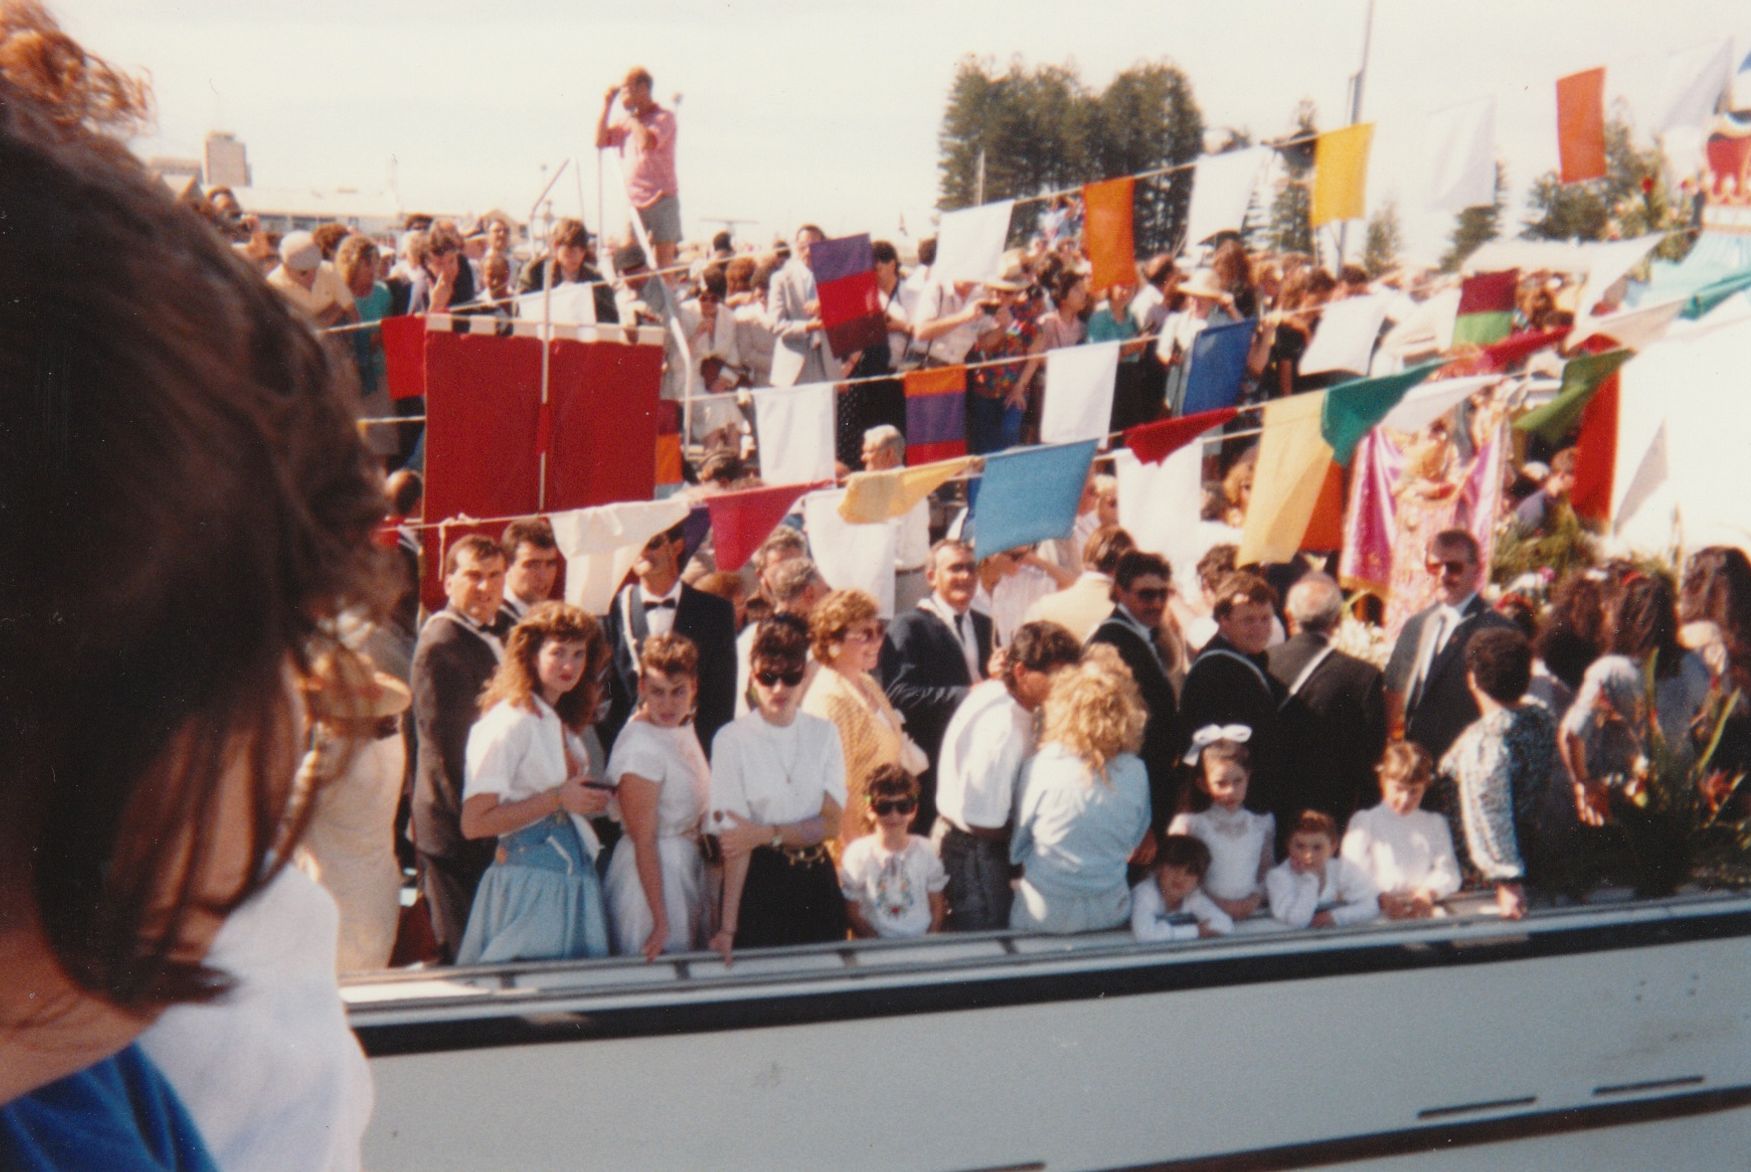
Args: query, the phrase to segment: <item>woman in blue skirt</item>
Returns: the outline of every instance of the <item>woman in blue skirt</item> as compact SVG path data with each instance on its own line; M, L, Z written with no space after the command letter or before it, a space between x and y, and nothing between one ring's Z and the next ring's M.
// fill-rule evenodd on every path
M469 733L461 829L470 838L498 837L498 853L479 886L457 958L459 964L607 956L607 925L595 858L600 845L587 819L606 811L611 787L589 776L582 733L596 712L600 677L610 652L598 623L582 610L559 602L538 604L508 637L504 660L481 697L482 716Z

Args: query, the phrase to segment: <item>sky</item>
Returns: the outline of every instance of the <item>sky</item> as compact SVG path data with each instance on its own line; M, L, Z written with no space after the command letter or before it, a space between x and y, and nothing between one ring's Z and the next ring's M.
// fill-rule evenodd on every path
M681 204L689 237L706 235L733 219L740 239L762 241L811 219L833 234L925 235L936 194L937 135L950 82L961 58L1072 64L1095 90L1138 60L1168 59L1187 73L1206 123L1273 137L1288 130L1298 100L1312 99L1322 130L1347 123L1349 80L1361 64L1368 0L1107 0L1094 6L1036 0L767 0L654 0L611 7L592 0L246 0L50 0L53 13L90 50L151 77L157 100L156 130L135 144L141 154L195 157L208 130L229 130L245 142L258 187L395 190L405 208L469 214L501 206L523 220L558 167L550 211L621 229L626 211L614 169L600 170L592 136L605 91L636 63L653 73L657 99L678 109ZM1607 96L1646 109L1670 54L1732 39L1737 60L1751 48L1751 6L1706 0L1376 0L1361 120L1376 122L1369 204L1396 197L1411 258L1435 259L1453 217L1416 209L1417 136L1427 113L1479 96L1496 96L1498 147L1517 193L1555 163L1554 79L1576 70L1606 66Z

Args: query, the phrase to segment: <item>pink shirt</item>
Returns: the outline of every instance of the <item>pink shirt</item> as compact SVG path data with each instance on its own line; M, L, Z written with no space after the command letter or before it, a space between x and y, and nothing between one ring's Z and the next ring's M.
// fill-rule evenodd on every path
M678 181L675 168L676 120L671 112L654 104L643 115L627 115L608 129L609 144L620 147L623 158L629 163L625 177L628 198L638 209L648 208L664 197L678 194ZM655 143L648 151L638 136L631 132L631 123L635 120L644 124L654 135Z

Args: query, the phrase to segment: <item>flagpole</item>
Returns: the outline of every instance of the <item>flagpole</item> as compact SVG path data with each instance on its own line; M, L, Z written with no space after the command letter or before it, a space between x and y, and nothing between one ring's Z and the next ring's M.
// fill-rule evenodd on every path
M1374 0L1367 0L1361 60L1358 71L1351 77L1351 98L1348 125L1355 125L1361 121L1364 85L1370 54L1372 29L1375 5ZM1348 219L1340 223L1338 246L1338 266L1342 268L1347 254Z

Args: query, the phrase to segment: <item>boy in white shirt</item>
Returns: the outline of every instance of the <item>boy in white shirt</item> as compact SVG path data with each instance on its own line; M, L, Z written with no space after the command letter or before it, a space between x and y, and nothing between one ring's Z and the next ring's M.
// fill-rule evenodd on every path
M939 858L926 839L909 833L918 806L919 788L917 780L898 765L880 765L869 777L867 815L874 832L854 840L845 848L840 865L841 888L853 933L859 937L916 937L940 931L946 911L945 889L949 880Z
M1144 943L1185 940L1223 935L1232 931L1233 921L1199 887L1211 864L1211 852L1203 841L1187 834L1166 835L1157 853L1151 874L1133 889L1131 926L1135 939Z
M1459 890L1460 874L1449 825L1442 815L1419 808L1433 773L1433 761L1424 749L1413 742L1389 743L1377 769L1382 791L1381 804L1353 815L1342 843L1341 857L1367 870L1378 891L1381 910L1390 919L1427 918L1435 913L1435 904Z
M1297 817L1288 841L1287 860L1272 869L1265 879L1271 916L1292 928L1328 928L1365 922L1379 916L1378 897L1372 881L1363 867L1334 856L1339 842L1335 821L1322 811L1308 810Z

